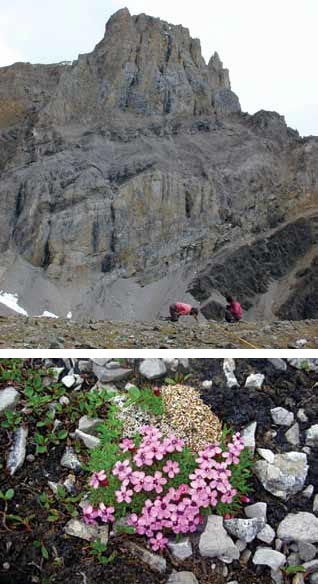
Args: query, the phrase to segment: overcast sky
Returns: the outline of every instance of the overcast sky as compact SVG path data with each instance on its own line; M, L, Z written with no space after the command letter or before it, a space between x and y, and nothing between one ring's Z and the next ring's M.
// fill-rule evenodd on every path
M204 57L207 61L214 51L218 51L225 67L229 68L233 90L238 94L243 110L253 113L261 109L274 110L284 115L289 125L298 129L302 135L313 134L318 136L318 101L317 42L318 0L198 0L191 2L179 0L45 0L0 0L0 66L9 65L16 61L23 61L48 63L76 59L79 53L90 52L103 36L105 24L111 14L121 7L127 6L132 14L143 12L156 16L175 24L182 24L189 28L192 36L200 38Z

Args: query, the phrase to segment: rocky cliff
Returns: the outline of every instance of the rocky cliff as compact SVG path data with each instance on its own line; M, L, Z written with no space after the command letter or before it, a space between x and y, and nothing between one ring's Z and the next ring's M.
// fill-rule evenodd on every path
M154 318L176 297L189 298L187 290L203 305L203 313L209 318L219 314L224 292L230 289L241 297L251 318L279 315L290 318L316 317L318 313L310 272L317 277L316 244L317 222L318 138L300 138L297 132L287 127L283 117L273 112L259 112L253 116L241 112L238 97L231 91L229 75L216 52L207 65L202 56L199 40L191 38L188 30L145 15L132 16L126 8L116 13L107 23L104 37L91 54L81 55L75 62L52 65L17 64L0 69L0 289L18 293L30 315L48 309L62 316L71 309L75 318ZM304 307L311 305L310 316Z

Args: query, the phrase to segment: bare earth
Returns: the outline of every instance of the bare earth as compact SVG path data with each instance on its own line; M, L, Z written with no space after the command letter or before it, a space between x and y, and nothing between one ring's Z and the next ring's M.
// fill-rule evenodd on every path
M16 317L0 316L0 349L17 348L31 349L38 348L54 349L71 348L95 349L100 348L110 349L133 348L234 348L246 349L257 348L302 348L302 343L296 344L298 340L305 339L304 348L318 348L318 320L257 322L244 322L229 324L213 321L196 323L192 318L184 318L182 322L172 323L168 321L130 322L116 322L104 321L85 323L78 323L61 319Z

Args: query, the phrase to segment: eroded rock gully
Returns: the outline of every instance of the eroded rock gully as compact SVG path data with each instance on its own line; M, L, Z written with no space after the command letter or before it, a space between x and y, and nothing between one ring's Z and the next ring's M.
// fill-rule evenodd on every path
M18 293L30 315L48 309L62 317L71 309L75 318L122 318L122 303L126 304L126 319L155 319L177 296L194 300L187 290L206 305L203 311L207 318L218 316L222 293L229 288L241 297L250 319L279 317L296 319L318 317L312 282L316 271L317 138L303 138L286 126L284 118L275 112L242 113L237 96L231 90L229 75L216 52L207 64L202 57L199 39L192 39L188 30L145 15L133 16L123 8L108 21L104 37L90 54L80 55L76 62L51 65L18 64L0 69L0 244L1 256L0 289ZM299 276L298 264L308 272Z

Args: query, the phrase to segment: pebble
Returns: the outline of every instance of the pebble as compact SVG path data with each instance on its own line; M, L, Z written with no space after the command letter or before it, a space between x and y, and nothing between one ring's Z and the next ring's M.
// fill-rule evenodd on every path
M9 409L13 409L19 400L20 397L18 391L13 388L13 387L10 386L0 391L0 414L5 411Z
M103 384L112 382L116 382L124 380L128 378L132 375L133 371L132 369L119 368L115 369L107 369L106 367L102 367L94 363L93 366L93 370L99 381Z
M239 387L239 384L234 373L236 367L235 362L235 360L231 358L225 358L223 361L223 369L226 379L228 388Z
M172 572L166 584L198 584L198 581L195 576L192 572L184 571L180 571L182 572Z
M305 498L310 499L312 496L314 492L314 487L313 485L309 485L303 490L302 494Z
M298 573L293 577L292 584L304 584L305 582L304 575L302 573Z
M317 448L318 448L318 424L315 424L310 427L306 432L306 446Z
M164 362L160 359L146 359L141 362L139 369L139 373L144 377L149 380L157 379L164 376L167 372L167 368Z
M245 564L249 564L248 563L252 555L252 551L248 549L246 549L246 551L245 549L241 555L240 560L240 561Z
M281 521L278 527L277 532L278 537L287 543L292 541L313 543L318 542L318 519L313 514L306 512L299 512L294 514L290 513Z
M313 505L313 512L316 514L318 514L318 494L316 494L314 498Z
M297 413L297 417L299 420L299 421L304 423L308 422L308 418L306 414L304 409L302 408L300 408Z
M62 405L69 405L70 401L68 397L66 396L61 396L59 399L59 403Z
M165 558L157 554L155 554L145 549L139 545L131 541L127 541L124 546L136 557L149 566L150 569L161 574L165 573L167 568L167 564Z
M282 359L276 358L272 358L274 359L268 359L268 360L278 372L279 371L285 372L287 369L287 363Z
M250 505L246 506L244 510L245 511L245 515L250 518L256 517L257 518L262 518L266 520L267 508L267 503L263 502L257 502L257 503Z
M13 476L17 470L21 468L25 460L26 454L26 445L28 433L28 429L26 426L22 426L15 431L13 438L13 442L9 452L7 463L7 468L11 476Z
M275 537L275 532L273 528L268 524L266 524L264 528L257 534L257 539L258 539L263 542L269 544L271 544Z
M299 425L296 421L296 423L292 425L290 429L285 433L285 436L287 440L290 444L294 446L298 446L300 441L300 436Z
M233 536L247 543L249 543L254 540L256 536L265 526L265 520L262 518L250 518L246 519L234 518L232 519L224 520L224 526L227 531Z
M31 463L35 461L36 457L33 454L29 454L26 456L26 460Z
M213 383L212 380L204 380L202 383L202 389L208 390L212 388Z
M4 562L2 565L4 570L8 571L10 568L11 567L9 562Z
M81 470L81 464L75 453L73 448L67 446L64 453L60 464L64 467L74 471L75 472L77 472Z
M280 552L271 549L269 548L261 547L256 550L252 560L255 565L264 565L268 566L274 570L278 570L280 568L285 564L286 560L286 556Z
M265 460L271 464L273 464L275 459L275 454L269 449L258 448L257 451L258 454Z
M102 526L87 525L82 521L78 519L71 519L64 527L64 532L68 535L89 541L94 541L100 539L102 544L107 545L109 537L109 528L107 524Z
M101 443L100 439L96 437L81 431L82 430L76 429L75 433L75 437L79 439L84 443L86 447L90 449L94 449L98 447Z
M63 377L61 381L62 381L63 385L69 389L73 387L76 383L76 377L73 375L67 375Z
M79 420L78 425L78 429L81 431L91 435L96 436L98 432L96 427L104 421L100 418L91 418L86 415L83 415Z
M252 374L247 377L245 384L245 388L258 390L261 389L265 378L266 377L262 374L256 373L258 374Z
M294 421L294 416L293 412L291 412L282 407L277 407L270 410L273 421L276 425L281 425L290 426Z
M245 428L241 431L241 436L244 441L244 443L245 447L249 449L252 454L254 454L256 445L255 442L255 435L257 426L257 422L255 421L250 424Z
M110 361L106 363L106 368L109 369L116 369L120 368L120 363L117 361Z
M300 542L299 545L299 555L301 559L302 560L306 562L310 561L314 559L317 553L317 548L313 544L305 542Z
M199 544L199 549L202 556L212 558L217 557L222 560L228 561L230 562L235 559L239 559L239 551L231 538L227 533L223 526L223 517L215 515L209 515L206 526L204 531L200 537Z
M168 547L172 553L174 557L182 561L192 556L192 545L190 540L187 536L187 538L184 538L177 542L171 541L168 543Z
M301 348L307 344L308 342L308 340L304 338L303 339L299 339L295 341L297 342L295 343L297 348Z

